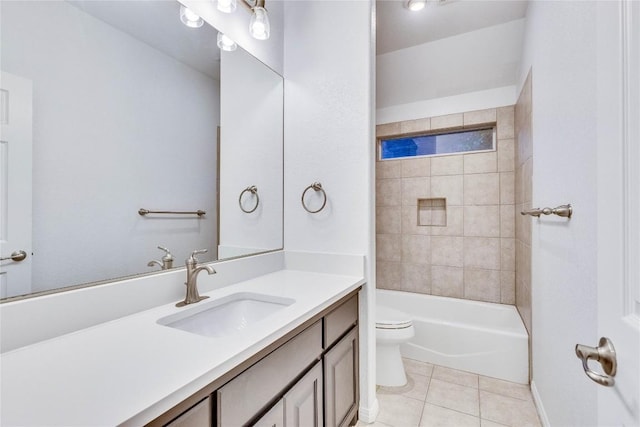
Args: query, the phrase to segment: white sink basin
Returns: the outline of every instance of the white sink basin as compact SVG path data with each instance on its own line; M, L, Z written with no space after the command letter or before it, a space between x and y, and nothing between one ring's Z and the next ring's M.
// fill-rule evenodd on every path
M221 337L236 333L282 309L294 303L294 299L247 292L232 295L202 303L194 304L193 308L188 308L183 312L178 313L159 319L158 324L209 337Z

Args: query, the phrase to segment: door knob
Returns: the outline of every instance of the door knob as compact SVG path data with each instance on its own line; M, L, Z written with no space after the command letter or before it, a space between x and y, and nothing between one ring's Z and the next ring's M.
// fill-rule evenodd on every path
M18 250L11 253L10 257L6 257L0 258L0 261L11 260L17 262L23 261L27 257L27 253L26 252L22 250Z
M601 337L599 341L598 347L591 347L580 344L575 345L575 350L577 357L581 359L585 374L592 380L601 385L609 387L613 386L615 382L614 378L617 370L617 363L615 350L611 341L605 337ZM599 362L603 369L604 374L598 373L591 370L588 365L589 358Z

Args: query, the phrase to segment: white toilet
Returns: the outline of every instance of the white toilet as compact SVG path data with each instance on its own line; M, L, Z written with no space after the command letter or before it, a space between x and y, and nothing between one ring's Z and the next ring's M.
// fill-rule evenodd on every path
M399 348L400 344L409 340L413 337L415 333L411 318L405 313L388 307L377 305L376 310L376 384L383 386L402 386L406 384L407 380Z

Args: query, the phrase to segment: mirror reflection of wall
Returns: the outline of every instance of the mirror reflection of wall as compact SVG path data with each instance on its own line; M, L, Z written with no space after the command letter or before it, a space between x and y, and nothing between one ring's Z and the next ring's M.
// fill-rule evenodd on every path
M220 55L216 43L217 30L207 25L197 29L186 28L179 20L179 3L168 1L32 1L3 1L1 6L2 71L29 80L33 90L32 139L32 254L26 267L31 269L31 283L19 283L7 277L2 298L145 273L160 269L146 266L149 261L163 257L158 245L169 248L175 257L174 267L181 267L191 250L206 248L210 251L199 259L204 262L218 259L218 127L220 123ZM207 215L137 215L139 209L186 211L205 210ZM274 246L248 245L262 250L282 247L282 214L270 227L279 230L280 239L269 244ZM254 58L250 70L259 81L263 72L282 79ZM274 125L281 145L282 121ZM282 181L282 165L275 172Z

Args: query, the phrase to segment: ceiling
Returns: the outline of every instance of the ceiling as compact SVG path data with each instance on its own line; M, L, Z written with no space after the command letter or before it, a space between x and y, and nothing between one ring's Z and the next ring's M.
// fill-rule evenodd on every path
M72 5L113 27L122 31L183 63L196 69L214 79L219 80L220 54L216 44L217 30L206 24L196 29L188 28L180 22L179 15L180 5L177 1L155 0L125 1L101 0L66 0Z
M376 33L376 49L378 55L484 28L516 20L525 17L528 1L522 0L429 0L426 7L421 11L413 12L406 7L406 0L376 0L376 7L377 24Z

